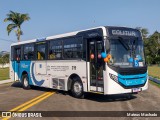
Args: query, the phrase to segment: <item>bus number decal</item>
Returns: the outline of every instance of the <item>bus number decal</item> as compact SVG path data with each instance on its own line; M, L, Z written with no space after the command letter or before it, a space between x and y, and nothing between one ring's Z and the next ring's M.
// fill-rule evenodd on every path
M72 70L76 70L76 66L72 66Z

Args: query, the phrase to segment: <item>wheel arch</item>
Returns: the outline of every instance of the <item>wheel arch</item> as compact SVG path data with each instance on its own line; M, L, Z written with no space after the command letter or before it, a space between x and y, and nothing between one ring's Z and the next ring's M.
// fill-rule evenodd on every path
M22 88L27 90L31 88L31 87L29 82L29 76L27 71L23 71L21 75L21 82L23 86L24 87ZM27 77L28 78L27 81L28 83L26 87L24 84L24 77Z
M70 90L71 88L72 82L75 80L79 80L81 83L82 81L80 77L80 76L75 73L71 74L68 78L67 86L67 90ZM82 83L82 85L83 85L83 84Z
M22 80L23 75L27 74L28 76L28 72L27 71L23 71L21 75L21 82Z

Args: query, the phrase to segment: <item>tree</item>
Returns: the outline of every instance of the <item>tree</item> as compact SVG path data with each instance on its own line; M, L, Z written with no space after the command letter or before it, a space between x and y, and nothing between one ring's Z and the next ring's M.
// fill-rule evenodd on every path
M160 33L157 32L159 31L155 31L154 33L147 38L146 39L144 42L145 49L146 59L148 64L160 64Z
M4 22L7 22L8 21L12 23L8 25L7 28L8 36L12 30L17 29L15 31L17 38L18 42L20 42L20 36L24 34L23 33L21 29L21 26L24 21L28 21L30 18L28 14L23 14L11 11L9 12L11 13L7 14L7 18L4 19Z
M3 58L5 62L5 63L9 63L9 54L5 54L3 57Z
M137 27L136 28L141 31L143 39L145 40L147 37L149 33L147 28Z
M9 54L6 54L0 57L0 64L2 64L2 68L5 64L9 63Z
M144 28L141 29L142 36L144 39L147 38L148 33L149 35L148 29Z

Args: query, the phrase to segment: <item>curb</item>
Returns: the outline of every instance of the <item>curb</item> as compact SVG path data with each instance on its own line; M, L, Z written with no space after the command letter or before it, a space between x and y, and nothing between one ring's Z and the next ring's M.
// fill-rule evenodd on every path
M160 84L160 79L155 78L151 76L149 76L149 80L150 80L158 84Z
M15 82L13 80L9 79L7 80L0 80L0 84L10 83L11 82Z

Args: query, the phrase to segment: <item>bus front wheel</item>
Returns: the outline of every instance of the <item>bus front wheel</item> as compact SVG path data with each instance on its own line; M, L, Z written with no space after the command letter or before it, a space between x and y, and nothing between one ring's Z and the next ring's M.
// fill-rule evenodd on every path
M29 81L27 73L26 75L25 73L22 77L22 81L23 89L28 89L26 90L30 89Z
M71 88L71 92L74 97L79 98L83 98L84 97L83 86L82 82L79 80L73 80L72 83Z

